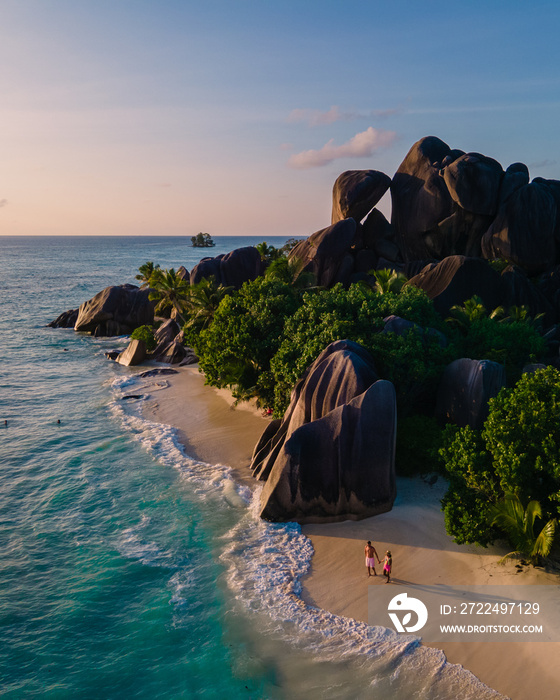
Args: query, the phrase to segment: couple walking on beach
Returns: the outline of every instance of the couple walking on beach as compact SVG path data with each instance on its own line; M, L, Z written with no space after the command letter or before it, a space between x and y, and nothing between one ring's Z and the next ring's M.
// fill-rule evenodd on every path
M375 568L375 558L377 558L377 563L381 564L381 560L379 558L375 548L369 540L365 547L365 562L368 572L368 576L371 576L371 570L373 570L373 575L377 575ZM391 552L387 549L383 564L383 575L387 577L386 583L390 583L390 577L392 566L392 557Z

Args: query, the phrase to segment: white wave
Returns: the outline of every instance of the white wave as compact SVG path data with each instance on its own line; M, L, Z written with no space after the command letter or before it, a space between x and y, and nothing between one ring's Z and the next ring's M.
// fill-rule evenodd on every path
M422 646L418 637L400 635L384 627L373 627L355 620L338 616L308 605L301 599L302 579L309 569L313 552L311 541L303 535L298 523L268 523L258 517L261 485L257 484L253 490L236 483L228 466L207 464L190 458L177 438L177 431L172 427L151 422L134 413L138 408L114 402L113 408L120 416L125 426L157 460L178 470L200 502L209 507L214 520L234 511L236 522L216 534L221 551L219 558L227 571L226 579L236 604L244 610L260 634L282 640L294 650L294 654L311 654L336 669L343 662L361 670L349 676L362 690L354 695L352 687L328 697L360 697L365 687L371 693L371 686L393 698L425 698L431 700L446 700L450 697L460 697L464 700L488 700L502 697L460 666L448 663L442 651ZM176 602L186 601L182 579L177 575ZM149 561L153 554L145 542L142 555ZM134 538L130 532L128 547L134 548ZM118 381L113 385L119 389L129 385Z

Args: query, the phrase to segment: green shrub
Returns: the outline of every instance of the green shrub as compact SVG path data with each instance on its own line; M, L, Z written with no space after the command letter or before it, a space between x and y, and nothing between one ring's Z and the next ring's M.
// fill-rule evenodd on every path
M146 348L148 352L152 352L155 348L157 344L153 331L151 327L147 325L143 325L135 329L132 333L130 337L132 339L136 339L144 341Z
M241 400L256 397L261 405L272 406L274 399L274 381L270 369L270 362L278 348L283 334L285 319L294 313L301 303L301 295L287 283L261 277L243 285L240 290L224 298L220 303L209 326L192 340L207 382L214 386L231 388L234 398Z
M502 389L496 398L490 400L488 417L481 431L448 426L444 432L444 443L440 451L449 479L449 490L442 502L448 531L458 543L471 542L486 544L495 538L496 529L488 525L491 509L508 492L525 501L540 501L544 517L553 518L557 517L560 498L560 374L555 368L549 367L531 374L525 374L513 389Z
M396 469L398 474L408 476L438 471L442 472L438 451L441 444L442 429L434 417L422 415L413 415L402 418L398 421L396 445Z
M340 285L324 290L304 294L302 306L286 321L283 339L271 365L275 383L275 415L281 415L287 407L292 389L305 370L330 343L337 340L350 339L362 345L371 352L379 375L395 384L399 409L403 415L412 409L415 401L424 395L427 387L435 387L437 378L450 358L448 351L442 349L436 339L421 336L413 331L403 336L379 333L384 328L383 318L393 314L423 326L441 327L442 323L425 293L415 287L406 287L398 294L390 292L380 294L365 285L355 284L346 290Z

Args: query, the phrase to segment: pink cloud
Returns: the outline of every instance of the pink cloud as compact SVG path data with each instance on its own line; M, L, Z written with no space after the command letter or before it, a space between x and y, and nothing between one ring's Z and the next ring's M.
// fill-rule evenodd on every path
M329 110L325 111L309 109L294 109L289 115L287 121L292 123L295 122L306 122L310 126L318 126L343 121L349 121L372 118L383 119L398 115L404 112L404 108L400 107L382 110L378 109L365 112L355 111L342 111L339 106L333 105Z
M321 149L304 151L291 156L287 162L290 167L298 169L307 169L326 165L337 159L343 158L362 157L371 157L374 152L391 145L395 140L397 136L396 132L369 127L366 131L358 133L348 141L340 145L335 145L334 138L327 142Z
M288 122L306 122L311 126L315 126L334 123L340 121L349 121L360 117L359 113L353 112L342 112L338 106L334 105L327 111L307 109L293 109L288 118Z

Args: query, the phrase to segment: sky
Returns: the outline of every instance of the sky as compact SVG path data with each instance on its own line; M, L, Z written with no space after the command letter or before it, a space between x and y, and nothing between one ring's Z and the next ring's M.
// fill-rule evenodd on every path
M498 160L504 168L516 161L527 163L532 177L560 178L560 2L397 0L295 0L2 0L0 30L0 235L194 235L200 231L223 235L306 236L330 224L332 187L340 172L373 168L392 176L412 145L423 136L436 135L453 148L482 153ZM389 217L391 204L387 195L379 206Z

